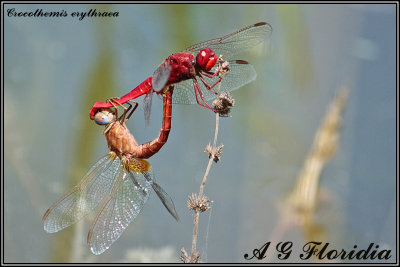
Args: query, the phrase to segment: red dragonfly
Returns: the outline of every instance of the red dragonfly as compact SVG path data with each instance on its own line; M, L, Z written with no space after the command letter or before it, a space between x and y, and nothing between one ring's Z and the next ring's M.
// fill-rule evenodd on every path
M177 220L179 219L172 200L164 190L155 182L150 163L142 158L148 158L159 151L167 140L170 130L172 105L171 100L173 88L170 88L163 96L163 122L159 136L154 140L140 146L124 124L136 109L137 105L132 109L132 105L128 101L129 107L125 107L122 115L118 119L118 110L114 103L114 111L110 109L100 110L96 115L95 122L101 125L106 125L104 132L110 152L96 163L85 176L82 181L65 194L48 209L43 217L45 231L52 233L57 232L73 224L92 211L98 209L95 218L89 231L87 241L92 252L97 255L102 253L112 245L140 212L148 198L151 188L154 190L171 215Z
M217 93L214 89L218 84L219 90L226 91L232 91L252 81L256 78L256 73L253 66L246 61L242 60L232 60L235 56L244 51L263 42L272 32L272 28L267 22L260 22L241 29L225 36L196 44L186 49L182 52L173 54L166 59L153 74L153 76L148 78L128 93L117 100L120 104L146 94L145 103L145 114L148 119L151 102L151 97L153 92L160 94L163 88L171 84L175 84L175 92L171 102L182 104L197 104L213 110L206 102L216 97ZM96 102L90 110L90 118L93 119L98 109L111 107L111 104L107 102Z

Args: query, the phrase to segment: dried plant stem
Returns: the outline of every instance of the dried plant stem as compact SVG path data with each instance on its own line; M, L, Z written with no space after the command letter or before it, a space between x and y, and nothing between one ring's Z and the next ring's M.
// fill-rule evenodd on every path
M222 155L222 151L223 145L218 146L216 145L217 141L219 126L219 116L229 117L230 108L234 106L234 100L229 93L225 92L221 92L218 96L213 102L212 105L214 109L216 118L213 146L208 144L205 149L205 153L209 155L209 160L199 191L199 196L193 193L189 197L187 205L189 209L194 210L193 238L192 236L192 251L190 257L187 253L183 247L181 250L181 260L185 263L200 263L200 254L196 250L197 238L198 232L199 216L200 212L206 211L210 209L209 203L211 202L209 198L203 194L204 189L213 161L217 163Z
M199 214L200 213L198 209L195 210L194 219L193 235L192 242L192 249L191 258L193 259L195 256L196 251L197 237L198 224Z
M195 212L194 217L193 237L192 240L192 249L191 258L194 259L196 254L197 235L198 225L199 220L200 208L197 207L194 212ZM200 186L199 194L199 198L201 198L203 194L204 189L211 166L214 159L214 157L210 156L209 160L202 182ZM219 123L219 115L220 114L216 113L216 121L214 137L213 146L215 149L218 135Z
M213 157L210 157L202 182L200 186L200 188L199 195L201 196L203 192L204 188L209 172L210 169L213 161ZM216 147L216 143L218 135L219 125L219 115L220 114L216 113L216 119L215 132L214 136L213 147Z
M213 145L214 143L214 147L216 147L216 143L218 135L219 127L219 115L220 114L216 113L216 124L215 129L214 140Z
M213 161L213 159L214 158L210 157L205 173L201 184L200 186L199 195L200 197L203 193L204 187L205 186L208 175Z

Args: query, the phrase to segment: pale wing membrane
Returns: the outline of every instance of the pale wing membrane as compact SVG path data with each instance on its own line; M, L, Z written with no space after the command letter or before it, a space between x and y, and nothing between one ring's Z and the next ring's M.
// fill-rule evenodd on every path
M161 201L170 214L173 216L175 220L179 221L179 217L175 209L175 206L173 202L171 197L164 191L160 185L155 182L156 181L152 179L153 175L151 171L144 173L144 175L147 180L151 185L153 189L154 190Z
M117 170L118 174L111 193L106 199L102 205L96 217L88 236L88 241L91 251L97 255L102 253L109 248L111 244L117 240L128 226L140 212L149 196L150 184L147 182L142 173L128 172L123 168L122 163Z
M200 50L207 47L212 49L217 56L222 55L224 60L230 60L234 59L236 55L261 43L267 39L271 35L272 31L272 27L266 22L262 22L248 26L223 37L217 38L207 41L196 44L184 50L184 52L189 52L195 55L197 55Z
M118 162L108 155L99 160L89 171L78 185L77 185L62 197L49 208L44 217L44 230L50 233L58 232L76 222L96 208L103 200L104 198L111 190L112 185L117 168Z
M150 120L151 111L152 101L152 92L150 92L150 93L146 95L143 101L144 113L145 118L146 126L149 126Z
M230 70L222 80L219 88L219 83L212 89L216 92L221 91L227 91L229 92L237 89L249 83L255 79L257 75L255 70L253 66L245 61L240 60L236 60L229 62ZM174 92L172 96L172 103L185 104L197 104L194 87L191 79L176 84ZM197 81L200 87L205 100L208 101L216 98L217 95L207 89L199 78L197 77ZM206 81L209 85L213 85L219 79L218 77L210 78L203 76ZM198 96L200 103L201 101L200 96ZM212 71L215 72L215 66Z

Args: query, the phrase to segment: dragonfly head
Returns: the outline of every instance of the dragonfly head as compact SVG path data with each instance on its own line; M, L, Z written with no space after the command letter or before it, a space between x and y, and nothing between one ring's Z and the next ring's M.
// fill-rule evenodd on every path
M213 68L216 63L218 59L218 58L213 51L209 48L205 48L200 50L196 57L196 60L197 66L201 68L202 70L209 71Z
M99 109L95 115L94 118L95 123L99 125L106 125L110 123L115 121L115 113L110 109Z

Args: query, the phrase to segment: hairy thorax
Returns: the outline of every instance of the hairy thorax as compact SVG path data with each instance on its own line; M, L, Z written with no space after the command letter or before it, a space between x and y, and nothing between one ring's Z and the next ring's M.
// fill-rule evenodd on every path
M138 145L135 139L126 126L119 121L115 121L111 127L105 134L109 150L115 152L119 157L126 156L135 156L135 151Z
M191 54L180 52L182 53L177 53L172 55L168 58L166 60L163 64L167 63L172 67L169 79L167 83L167 84L171 84L175 83L195 77L195 59L193 55Z

